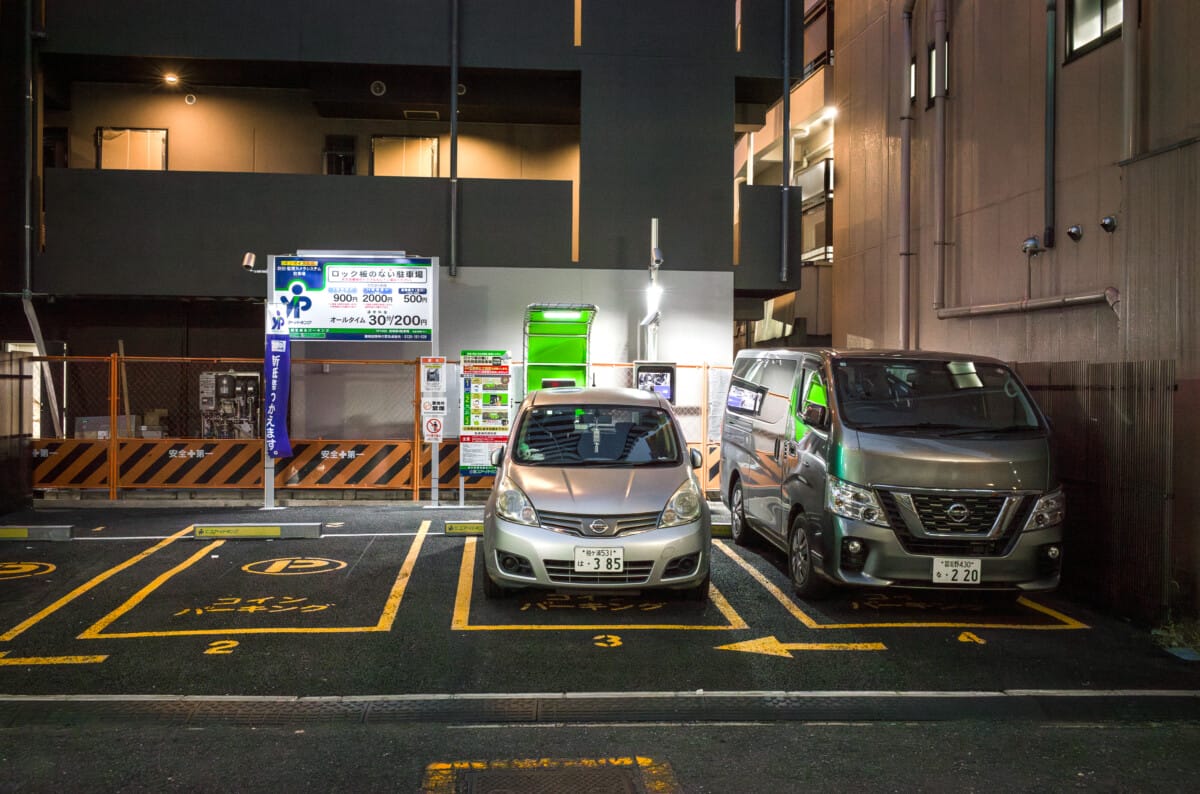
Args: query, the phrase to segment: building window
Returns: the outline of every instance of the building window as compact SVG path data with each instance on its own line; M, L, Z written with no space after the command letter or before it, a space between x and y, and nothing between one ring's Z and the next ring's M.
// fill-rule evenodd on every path
M167 129L119 128L97 128L96 133L97 168L108 170L167 170Z
M392 136L374 136L371 140L371 174L378 176L438 177L438 137Z
M327 135L323 155L324 173L328 175L356 175L356 138L352 135Z
M1123 6L1122 0L1067 0L1068 26L1068 57L1079 55L1092 50L1120 36L1122 22Z

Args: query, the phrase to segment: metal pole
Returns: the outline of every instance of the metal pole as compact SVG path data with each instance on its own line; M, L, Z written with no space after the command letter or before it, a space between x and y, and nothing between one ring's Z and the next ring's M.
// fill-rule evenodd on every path
M1046 9L1046 28L1045 120L1044 137L1045 154L1044 175L1044 231L1042 245L1046 248L1053 248L1055 243L1054 227L1055 221L1056 108L1056 0L1047 0Z
M448 266L450 278L457 277L458 255L458 172L457 156L458 134L459 37L459 0L451 0L450 59L450 157L449 260Z
M783 170L781 190L781 224L779 281L785 284L788 280L789 189L791 181L792 160L790 102L791 77L790 72L791 25L790 0L783 0L782 75L783 128L781 137Z

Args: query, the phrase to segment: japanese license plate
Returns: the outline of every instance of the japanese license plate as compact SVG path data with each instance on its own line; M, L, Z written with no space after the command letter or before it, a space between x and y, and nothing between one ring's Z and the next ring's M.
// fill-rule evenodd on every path
M952 584L975 585L981 583L982 575L982 560L970 558L932 558L932 582L939 584Z
M623 547L575 547L574 571L581 572L614 573L623 572Z

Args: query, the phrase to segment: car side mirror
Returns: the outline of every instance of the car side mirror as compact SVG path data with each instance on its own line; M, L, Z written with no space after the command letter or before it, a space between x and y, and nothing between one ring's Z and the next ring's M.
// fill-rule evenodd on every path
M820 429L825 429L828 424L828 411L827 407L814 403L809 403L805 405L802 414L802 421L806 425Z
M699 450L690 447L689 452L689 457L692 468L697 469L701 468L703 464L703 458Z
M491 452L489 458L490 462L492 466L499 466L504 459L505 447L506 446L502 445Z

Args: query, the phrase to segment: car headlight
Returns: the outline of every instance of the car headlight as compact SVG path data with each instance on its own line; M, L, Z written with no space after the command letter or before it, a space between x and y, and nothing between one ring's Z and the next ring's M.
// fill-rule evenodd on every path
M833 514L850 519L880 526L888 526L886 515L872 490L830 476L827 480L826 499L826 508Z
M532 526L537 526L539 521L536 511L527 496L505 475L498 487L496 502L497 513L506 520L516 523Z
M1039 498L1024 528L1026 530L1038 529L1062 523L1065 516L1065 495L1063 489L1059 487Z
M668 501L660 517L659 528L671 527L691 523L699 519L701 513L702 497L694 478L689 477L675 492Z

